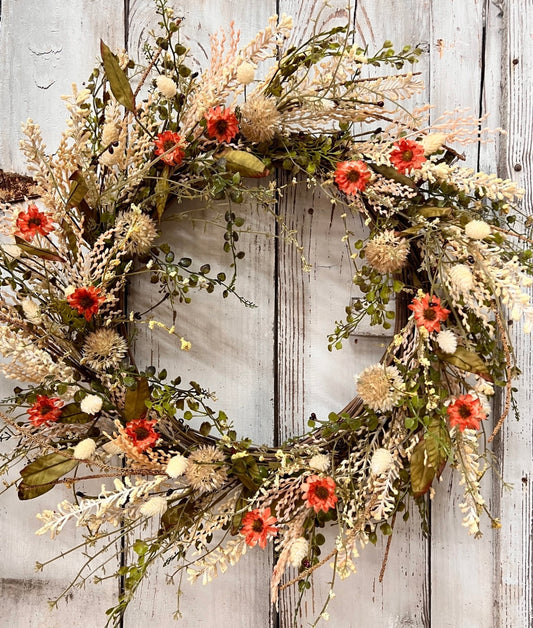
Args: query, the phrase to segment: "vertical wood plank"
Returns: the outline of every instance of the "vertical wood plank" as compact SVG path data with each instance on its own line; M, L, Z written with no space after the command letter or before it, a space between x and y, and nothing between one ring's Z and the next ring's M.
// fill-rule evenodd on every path
M279 258L279 319L278 323L280 440L307 430L307 417L314 411L319 419L326 419L329 412L339 410L356 394L352 376L380 358L388 340L381 330L365 328L356 343L346 343L343 349L332 354L327 349L327 334L333 330L335 320L342 319L348 302L353 271L347 254L343 253L341 208L334 208L318 191L306 190L305 183L286 195L280 209L289 229L294 229L313 267L310 273L303 273L298 252L292 247L281 244ZM409 523L397 522L386 572L382 585L378 581L385 545L383 539L379 539L377 548L370 546L364 549L356 562L358 573L335 585L336 596L328 608L331 625L341 628L352 626L429 626L429 589L426 571L427 544L421 533L417 513L413 512ZM357 43L378 50L386 39L391 39L398 48L407 43L414 44L428 42L427 2L393 1L384 4L374 0L359 0L356 13ZM313 573L313 590L307 594L297 616L293 619L298 602L298 592L295 588L284 591L280 604L280 626L309 626L317 617L326 599L332 574L328 565ZM280 10L297 16L295 38L309 34L322 3L283 1ZM346 20L343 2L335 2L320 16L324 26L332 26L335 21ZM358 218L349 227L362 236L364 229ZM427 75L427 66L422 62L414 69ZM330 533L328 543L334 539Z
M511 332L522 374L517 383L517 401L521 416L509 416L499 436L500 470L504 481L514 484L511 491L499 486L502 528L496 537L495 568L495 592L497 603L495 610L494 625L523 627L530 626L533 613L532 550L533 502L533 431L531 421L533 362L530 336L523 333L521 326L517 325ZM504 81L503 102L503 125L509 133L502 154L502 175L511 177L527 190L522 205L523 212L531 215L533 183L533 158L531 149L533 141L532 102L533 65L531 57L533 25L533 2L529 0L510 0L499 5L504 14L505 32L501 62Z
M170 376L182 375L183 381L195 380L216 393L218 401L211 406L224 410L233 422L239 436L252 438L256 443L272 443L274 426L274 364L272 331L274 320L274 241L259 235L242 235L239 244L246 253L238 271L237 288L239 294L256 304L257 308L248 310L233 296L223 300L221 294L192 293L192 303L179 308L176 328L193 344L190 353L180 352L168 336L147 330L138 337L135 357L141 366L153 364L159 368L167 368ZM167 586L166 575L174 569L173 565L155 565L126 614L124 621L125 628L143 627L149 624L171 625L178 587L183 593L180 608L185 626L269 626L271 622L269 579L272 565L270 552L254 548L226 573L205 586L201 582L191 585L186 577ZM204 68L209 58L209 35L223 28L227 31L232 20L241 31L241 44L246 45L268 22L276 7L273 1L249 4L244 15L236 1L226 0L215 3L203 0L175 7L175 15L185 18L182 31L185 44L190 47L195 71ZM186 220L163 223L164 240L170 243L178 258L184 256L192 257L198 266L209 261L213 274L223 269L230 276L229 255L223 252L223 229L201 222L209 218L223 225L226 206L220 204L215 211L200 211L192 205L175 207L174 218L185 210L192 211L196 221L196 228ZM156 23L151 0L134 0L130 7L129 51L137 54L148 32ZM248 203L232 208L254 232L274 233L273 219L262 209ZM157 298L141 286L135 285L129 297L131 307L140 311L147 309ZM171 312L169 308L158 308L153 316L169 323Z
M94 67L100 36L114 47L121 46L124 40L122 3L110 4L104 0L76 1L65 3L49 0L17 2L12 0L2 2L0 33L0 169L22 171L25 167L19 150L20 124L30 116L40 124L50 152L54 150L67 117L60 95L70 93L72 82L82 83ZM70 554L35 574L35 561L44 562L65 552L82 541L82 529L67 527L55 541L34 535L40 524L34 515L73 495L66 488L58 487L50 494L29 502L18 502L15 490L2 495L0 509L0 532L2 544L0 571L0 592L3 602L1 624L15 628L51 628L67 624L99 628L105 624L105 609L113 605L118 589L116 582L109 580L97 585L89 584L85 590L74 589L55 611L49 611L47 600L59 596L75 576L85 560L80 553ZM9 396L16 382L0 381L0 399Z

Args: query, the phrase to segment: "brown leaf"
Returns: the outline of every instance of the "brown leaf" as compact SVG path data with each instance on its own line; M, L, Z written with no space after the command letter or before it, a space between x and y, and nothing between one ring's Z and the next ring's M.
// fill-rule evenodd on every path
M117 101L130 111L135 112L135 98L129 81L125 73L120 66L116 57L109 48L101 39L100 46L103 64L106 77L109 82L111 90Z

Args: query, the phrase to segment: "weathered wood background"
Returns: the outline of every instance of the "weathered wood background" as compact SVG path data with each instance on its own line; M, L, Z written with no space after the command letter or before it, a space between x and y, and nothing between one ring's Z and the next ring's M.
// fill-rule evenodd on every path
M177 360L158 336L141 338L137 350L140 363L164 364L217 390L219 403L235 420L240 432L262 442L274 442L303 431L311 411L322 417L342 407L354 394L353 375L380 356L385 338L369 331L341 352L328 354L325 335L342 316L352 273L339 241L343 230L330 206L315 193L287 194L280 210L289 226L295 229L314 270L303 274L296 250L260 236L249 236L246 246L248 263L242 266L240 292L260 306L252 312L236 302L199 299L183 312L184 331L195 349ZM397 523L384 582L378 582L384 545L370 546L361 555L358 574L339 584L330 611L330 626L341 627L524 628L531 625L533 611L532 552L532 430L531 426L532 358L530 339L515 331L522 376L519 382L520 423L510 416L496 444L502 480L515 486L508 492L494 473L484 486L490 509L503 520L501 531L487 530L478 542L467 536L457 507L462 497L457 477L446 472L430 507L431 536L423 538L415 511L408 523ZM176 14L185 16L185 32L201 62L205 58L209 33L236 20L245 43L277 12L295 16L295 40L309 33L316 15L324 27L349 19L355 21L359 43L379 47L384 40L421 45L427 51L419 66L427 86L423 99L433 103L435 115L462 105L477 114L489 113L489 127L503 126L509 133L498 141L466 150L470 165L518 179L527 189L524 208L531 208L532 191L533 81L533 0L352 0L352 8L345 10L345 0L330 0L328 8L318 0L175 0ZM24 172L24 164L18 150L21 121L31 117L40 123L51 151L57 142L66 117L58 97L69 92L71 82L81 83L94 65L100 37L112 47L126 47L134 57L155 20L151 0L4 0L0 6L0 169ZM50 502L50 494L31 503L18 503L14 493L0 499L1 597L0 626L24 628L71 626L100 627L118 589L114 579L72 593L58 611L49 612L46 599L59 595L84 560L72 554L35 574L34 563L64 551L76 542L75 531L64 531L55 542L33 535L38 523L33 516ZM267 550L250 552L239 565L206 587L182 581L166 586L166 568L155 570L124 618L124 627L172 626L178 586L185 593L181 605L184 626L281 627L310 625L322 606L332 572L326 567L314 576L314 586L293 619L298 596L293 589L283 595L278 612L271 608L268 595L271 558ZM195 260L219 248L220 233L202 232L202 251L195 250ZM252 206L246 209L252 222L265 231L274 230L267 217ZM140 303L147 298L139 289L131 296ZM188 252L187 237L176 243ZM9 394L12 384L4 382L2 393Z

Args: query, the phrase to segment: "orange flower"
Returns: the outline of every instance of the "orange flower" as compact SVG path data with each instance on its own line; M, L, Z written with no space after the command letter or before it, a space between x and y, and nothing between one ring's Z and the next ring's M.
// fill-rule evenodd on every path
M337 163L335 174L335 181L340 190L350 195L355 195L357 192L365 189L371 175L369 168L363 161L345 161Z
M141 452L152 448L159 438L159 434L153 429L153 425L158 421L154 420L148 420L143 418L128 422L124 431L132 441L134 446Z
M419 299L415 298L408 308L414 312L415 321L417 326L426 328L428 332L436 331L440 333L440 323L445 321L450 313L450 310L443 308L440 304L440 298L426 294L423 298Z
M77 310L79 314L83 315L88 322L94 316L98 311L101 303L105 302L105 297L101 295L100 289L93 286L77 288L73 293L67 296L67 301L71 307Z
M166 131L159 134L154 143L156 148L155 153L156 157L160 155L163 162L168 165L173 166L179 165L183 160L185 153L183 146L182 138L178 133L170 131Z
M470 394L461 395L453 404L447 406L447 411L451 427L458 426L462 433L465 429L471 429L478 430L480 427L480 421L487 418L482 406L481 401Z
M220 106L212 107L205 116L207 123L207 131L209 136L215 138L220 142L229 142L236 136L239 131L238 125L238 121L234 113L229 109L224 109Z
M30 422L35 426L39 426L43 424L49 425L49 423L57 421L60 417L62 410L63 402L58 398L50 398L44 395L38 395L35 404L26 412L28 413Z
M320 510L327 512L334 507L338 499L335 493L336 484L332 477L319 478L316 474L308 477L306 481L302 485L303 497L306 501L307 508L313 508L317 514Z
M249 546L253 547L258 543L261 548L265 549L269 537L276 536L279 529L272 525L277 521L276 517L272 516L270 507L261 510L255 509L245 514L242 520L242 527L240 531L245 537L245 541Z
M419 168L426 160L424 153L424 149L422 145L412 140L404 139L403 138L393 144L394 148L390 154L390 161L400 173L405 173L410 170Z
M47 214L43 212L41 212L35 204L28 205L27 212L22 211L18 214L16 222L17 231L15 231L15 235L22 238L27 241L30 241L38 234L45 236L54 231L54 228L51 220Z

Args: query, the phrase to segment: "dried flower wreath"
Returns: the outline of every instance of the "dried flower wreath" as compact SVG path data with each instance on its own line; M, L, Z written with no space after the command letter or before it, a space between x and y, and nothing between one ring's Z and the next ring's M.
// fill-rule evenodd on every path
M108 611L110 623L117 623L151 564L164 555L168 563L205 582L237 561L250 546L273 544L277 552L271 591L276 602L283 574L290 565L299 573L291 582L306 590L312 570L329 561L342 579L354 571L357 548L393 532L395 518L413 497L425 522L424 497L446 464L457 468L464 484L463 523L476 537L485 503L478 484L491 459L478 449L487 440L482 426L496 387L505 388L504 409L488 442L497 433L512 404L512 378L516 373L506 321L523 319L526 333L533 325L533 308L524 288L532 283L531 251L523 248L529 223L516 219L521 191L511 182L461 166L451 144L479 140L479 121L459 115L427 124L427 107L409 112L400 104L423 87L414 73L397 71L417 61L420 50L407 46L397 53L388 41L374 54L353 44L349 26L315 33L302 45L286 47L292 19L276 16L245 48L238 49L239 32L212 36L212 64L199 76L187 64L188 49L181 42L181 25L163 0L156 0L160 34L145 46L145 67L101 45L102 62L84 88L65 99L70 118L56 153L47 154L37 125L28 120L22 145L41 200L2 207L0 349L5 358L0 367L5 376L24 382L4 404L2 437L14 444L3 469L20 464L19 498L27 501L62 483L76 488L90 477L108 478L96 497L82 492L39 515L42 533L57 534L71 521L87 530L87 546L101 539L92 561L105 563L117 537L129 540L136 558L117 572L126 584L116 606ZM176 308L198 290L236 295L235 279L178 256L161 240L160 225L168 205L197 197L206 203L227 202L223 245L235 270L243 255L236 244L244 220L233 209L245 199L255 199L271 213L282 187L273 182L253 187L249 179L265 177L274 167L289 171L292 185L320 186L342 212L363 216L370 234L360 241L347 229L342 246L349 250L359 297L351 299L346 318L329 336L330 349L339 349L364 319L396 332L381 361L368 367L356 379L357 397L342 410L277 449L239 439L227 416L210 408L211 394L196 383L185 386L152 367L136 367L130 348L136 327L143 324L164 328L185 352L191 345L173 327L126 308L124 296L129 277L142 276ZM328 521L338 529L334 549L321 557L322 529ZM143 538L150 517L161 523L155 536ZM369 69L388 66L393 74L373 78ZM256 79L257 65L270 60L263 79Z

